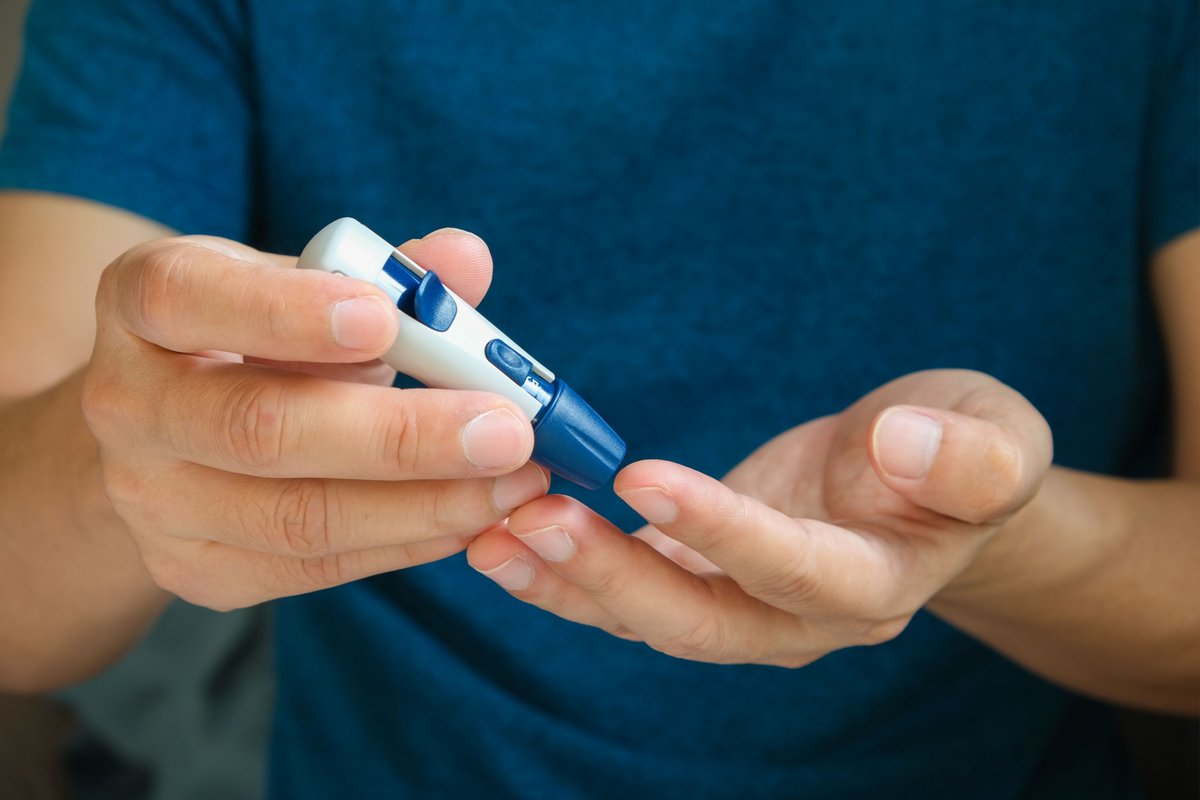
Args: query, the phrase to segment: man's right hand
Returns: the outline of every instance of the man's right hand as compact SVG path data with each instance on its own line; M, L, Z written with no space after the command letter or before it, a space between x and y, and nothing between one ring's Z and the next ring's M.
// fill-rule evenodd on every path
M232 242L197 237L160 240L131 249L106 269L97 294L97 337L82 395L86 421L100 445L104 480L111 503L128 527L150 574L161 587L191 602L218 609L243 607L445 557L461 550L474 535L548 490L547 473L528 461L534 441L530 424L513 403L483 392L420 389L403 391L358 381L380 372L377 358L393 343L399 313L383 292L368 284L320 272L294 269L296 260L264 254ZM448 229L404 245L405 252L430 267L472 304L479 301L490 279L491 259L481 239Z

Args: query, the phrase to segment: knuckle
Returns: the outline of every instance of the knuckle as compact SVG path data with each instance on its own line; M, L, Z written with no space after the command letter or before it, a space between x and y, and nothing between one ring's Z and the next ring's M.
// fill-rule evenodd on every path
M124 289L130 286L140 269L141 264L147 253L153 250L157 243L142 243L127 250L107 265L99 277L95 299L95 307L99 321L106 319L110 311L119 308L121 303L128 299L128 294Z
M868 645L879 645L896 639L906 628L911 619L910 615L903 615L869 623L865 625L855 638L857 644Z
M547 581L539 580L535 570L535 578L529 587L516 591L523 600L553 613L564 613L567 617L579 622L584 621L570 615L569 611L572 607L573 596L570 587L559 581Z
M338 553L324 556L309 558L302 558L289 561L292 569L292 575L296 582L307 589L317 589L342 584L345 580L344 561Z
M271 471L282 462L285 444L286 396L283 388L271 382L258 380L244 382L234 389L223 408L223 418L220 424L220 432L224 438L223 445L236 464L250 471Z
M127 269L126 265L129 258L129 251L113 261L104 268L99 277L95 301L95 306L98 318L103 319L108 308L113 302L117 294L117 288L121 280L121 274L123 270Z
M626 576L614 570L601 570L587 576L581 581L589 593L599 598L621 596L626 590L629 581Z
M226 600L215 593L207 586L202 575L197 575L190 559L159 551L151 554L143 554L143 561L153 581L163 590L193 604L215 609Z
M420 463L420 428L416 414L406 405L397 401L384 415L378 440L382 449L382 463L395 466L401 475L412 475L418 470Z
M746 496L731 490L723 493L716 505L715 514L719 519L735 523L747 520L749 515L749 509Z
M162 588L166 588L159 580L160 576L166 577L166 573L170 571L172 559L168 558L166 552L158 547L152 547L146 538L142 537L136 530L131 530L130 534L143 565L150 577Z
M808 605L821 595L822 585L818 571L813 569L807 553L796 549L789 557L770 564L756 579L747 582L743 587L747 593L774 606L785 607L795 607Z
M267 330L275 332L283 332L295 330L296 325L296 313L291 304L293 299L288 293L281 291L269 291L264 294L260 291L253 294L257 296L258 302L253 312L264 322ZM252 285L263 285L256 275L253 277L247 276Z
M117 290L123 294L127 291L132 292L133 312L145 327L152 332L160 332L169 328L173 318L172 310L194 263L194 248L177 238L148 244L131 253L130 260L137 265L129 276L131 282L126 289L125 280L118 279ZM122 269L121 278L126 273Z
M189 600L193 605L200 605L212 611L222 613L226 613L247 607L256 604L256 601L247 599L235 599L231 597L219 596L215 595L209 599Z
M334 493L323 479L294 479L285 481L277 497L274 508L269 516L269 523L264 534L267 546L274 550L305 558L320 557L329 553L332 539L331 530L336 507Z
M146 482L140 474L132 470L116 467L102 459L101 474L105 492L113 508L123 518L127 518L131 512L145 505L147 494Z
M788 669L797 669L805 667L815 662L820 657L816 655L806 654L787 653L772 656L766 659L762 662L768 665L780 667Z
M417 524L421 531L414 532L421 534L423 538L427 536L458 533L465 527L463 517L467 510L464 503L449 495L450 487L441 483L431 484L426 491L420 492L418 502L421 506Z
M87 371L81 390L81 410L85 423L98 440L103 438L103 433L115 426L122 417L122 405L120 401L124 393L117 390L114 379L105 371L93 367Z
M257 563L253 583L258 593L262 598L271 599L287 596L296 593L296 585L298 569L295 563L296 559L282 556L268 556ZM305 589L310 588L305 584Z
M612 623L602 627L605 631L614 637L633 642L643 642L642 637L625 625L620 623Z
M166 591L179 596L183 596L187 581L182 568L178 561L155 555L143 555L143 562L150 576L156 585Z
M736 539L736 534L749 520L749 510L745 496L732 491L724 492L714 505L708 524L696 524L690 532L691 544L694 549L705 550L714 549L729 541L732 533Z
M83 416L86 423L94 434L110 416L113 393L107 390L98 377L96 370L89 370L82 385L80 403Z
M423 489L415 496L419 506L415 521L416 533L423 534L422 538L475 534L508 515L492 506L492 481L485 479L467 479L450 481L432 481L422 482Z
M251 590L223 586L211 570L201 567L197 555L213 545L209 543L194 543L189 547L181 549L169 544L165 548L160 544L153 547L140 547L143 564L155 584L165 591L191 604L220 612L226 612L252 605L260 600Z
M729 636L717 617L701 615L692 624L679 632L666 638L648 643L656 650L672 656L684 659L720 663L730 660L729 652Z

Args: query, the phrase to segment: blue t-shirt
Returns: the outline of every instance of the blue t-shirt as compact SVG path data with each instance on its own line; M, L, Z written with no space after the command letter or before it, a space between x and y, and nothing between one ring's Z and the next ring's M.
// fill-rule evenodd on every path
M136 211L187 232L217 233L290 254L331 218L352 214L396 242L448 224L477 231L490 242L497 272L482 311L584 394L630 443L630 458L667 457L719 476L773 434L837 410L886 380L917 369L954 366L984 370L1025 393L1053 425L1058 463L1109 474L1140 474L1156 465L1164 435L1165 376L1144 274L1153 249L1198 223L1196 3L1105 0L1006 3L866 2L632 4L391 2L48 0L33 9L26 65L0 162L2 184L82 195ZM278 603L278 696L269 773L276 798L513 797L868 797L979 798L1128 796L1131 782L1103 709L1043 681L927 614L889 644L837 652L802 670L688 663L556 618L512 599L457 558ZM627 529L638 521L606 488L584 499Z

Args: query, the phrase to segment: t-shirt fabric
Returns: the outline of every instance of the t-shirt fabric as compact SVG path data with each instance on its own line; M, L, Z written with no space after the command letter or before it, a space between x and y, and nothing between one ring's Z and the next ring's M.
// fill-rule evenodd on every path
M294 253L327 221L350 214L395 242L450 224L487 238L497 266L483 312L584 395L629 443L629 459L668 458L719 476L777 432L841 408L885 381L916 369L964 366L991 374L1027 395L1053 426L1058 464L1109 474L1148 474L1162 462L1166 378L1144 274L1149 254L1198 223L1196 3L1101 0L1008 3L866 2L629 4L390 2L45 0L30 15L27 58L0 161L0 185L75 194L129 209L187 232L227 235L276 252ZM925 613L888 644L839 651L802 670L688 663L565 621L514 600L457 557L276 604L278 693L271 747L269 786L274 798L518 797L1109 798L1134 791L1105 709L1048 683ZM559 484L628 530L639 522L607 488L590 494Z

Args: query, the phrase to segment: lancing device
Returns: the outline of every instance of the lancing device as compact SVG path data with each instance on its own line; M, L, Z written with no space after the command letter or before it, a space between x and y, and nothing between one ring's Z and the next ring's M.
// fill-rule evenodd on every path
M308 243L299 259L299 267L319 269L365 281L383 290L401 310L398 337L381 359L393 368L433 388L482 390L500 394L514 402L530 419L536 436L532 459L555 473L586 488L594 489L609 481L621 463L627 446L605 421L575 391L443 284L434 272L426 270L355 219L342 218L326 226Z

